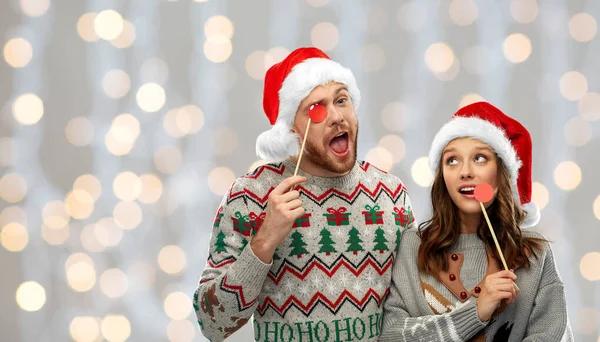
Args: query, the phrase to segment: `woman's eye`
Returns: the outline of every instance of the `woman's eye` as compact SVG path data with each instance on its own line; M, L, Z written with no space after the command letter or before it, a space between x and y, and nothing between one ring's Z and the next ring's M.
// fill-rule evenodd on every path
M476 157L476 162L480 162L480 163L488 161L487 160L487 158L485 156L481 155L480 155Z
M458 160L456 158L452 157L448 159L447 162L448 165L454 165L458 163Z

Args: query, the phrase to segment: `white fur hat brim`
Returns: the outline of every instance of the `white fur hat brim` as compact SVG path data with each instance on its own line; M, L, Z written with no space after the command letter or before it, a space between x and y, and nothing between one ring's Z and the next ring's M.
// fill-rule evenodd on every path
M541 218L541 213L539 208L537 204L532 201L523 205L522 204L522 208L526 213L526 215L525 219L521 225L521 228L530 228L536 226L539 222Z
M502 129L487 121L476 117L456 117L444 125L436 135L432 143L429 153L429 166L434 173L437 171L444 148L452 141L458 138L469 137L479 140L490 146L498 155L508 169L511 179L516 180L521 163L514 148Z
M260 134L257 139L256 146L256 152L259 158L266 161L273 162L279 162L284 160L291 156L297 155L299 148L299 136L284 127L278 127L283 125L278 122L273 128Z

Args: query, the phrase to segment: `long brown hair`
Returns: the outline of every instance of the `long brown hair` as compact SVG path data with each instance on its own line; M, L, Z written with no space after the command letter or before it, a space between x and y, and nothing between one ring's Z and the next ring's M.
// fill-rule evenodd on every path
M421 242L418 253L418 267L422 272L436 276L439 272L449 270L446 255L450 247L458 238L460 234L460 222L458 209L452 200L445 184L441 163L435 176L431 191L432 215L431 219L422 223L419 227ZM519 228L525 217L525 213L514 199L512 195L510 177L506 168L498 157L498 189L495 200L487 210L488 215L505 258L507 265L512 269L523 266L528 268L531 264L527 255L532 254L537 258L536 250L542 250L544 239L523 237ZM477 236L485 242L497 261L501 261L491 234L482 214L482 219L477 231Z

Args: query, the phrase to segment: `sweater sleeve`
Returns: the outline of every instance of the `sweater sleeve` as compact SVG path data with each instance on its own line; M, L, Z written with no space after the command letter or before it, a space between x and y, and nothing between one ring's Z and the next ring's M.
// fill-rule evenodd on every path
M439 315L411 316L407 299L420 295L416 293L412 293L415 288L411 283L418 280L410 279L410 266L416 267L416 262L414 256L414 250L418 249L418 243L411 238L402 240L399 255L393 267L392 280L390 287L390 292L384 304L382 331L379 341L392 341L396 342L413 341L465 341L469 339L486 326L488 322L482 322L477 315L476 300L470 300L459 306L451 312Z
M570 342L574 340L567 313L566 300L564 286L557 269L552 251L549 244L546 244L546 253L543 262L542 274L539 288L533 303L533 308L529 318L528 325L524 341L530 342L539 341L559 341Z
M402 216L401 220L403 231L414 230L414 231L418 230L418 221L413 210L412 205L411 199L407 191L403 200L402 209L402 213L401 211Z
M255 310L262 287L271 265L265 264L255 256L248 244L251 238L251 229L249 225L247 205L241 196L228 203L227 194L221 204L213 225L208 260L193 298L193 305L202 334L213 342L222 341L239 329L249 320ZM237 226L237 232L234 228L234 221Z

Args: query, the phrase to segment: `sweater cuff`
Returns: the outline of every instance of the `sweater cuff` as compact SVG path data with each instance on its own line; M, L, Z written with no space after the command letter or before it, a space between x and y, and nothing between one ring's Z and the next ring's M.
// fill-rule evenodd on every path
M272 265L272 261L269 265L264 263L253 253L249 243L240 254L232 267L233 272L230 272L230 282L243 286L247 296L253 298L258 296L262 289L263 284Z
M458 334L462 340L467 340L476 335L479 331L487 326L488 322L484 322L480 320L477 311L476 300L470 300L461 307L451 312L450 315Z

